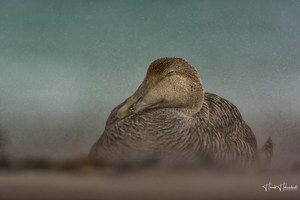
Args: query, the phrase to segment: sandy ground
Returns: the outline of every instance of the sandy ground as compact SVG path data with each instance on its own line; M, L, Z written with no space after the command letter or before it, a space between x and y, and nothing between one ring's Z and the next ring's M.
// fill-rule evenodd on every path
M67 172L61 171L51 171L43 170L35 171L31 170L13 171L0 171L0 200L28 199L32 200L37 199L49 200L68 199L76 200L83 199L141 199L145 200L150 199L232 199L300 199L300 190L292 191L280 191L276 189L266 192L262 186L270 182L277 185L285 182L290 186L300 185L300 172L290 173L285 172L277 173L238 173L228 172L228 173L203 170L187 170L183 171L169 170L143 170L131 171L87 170Z

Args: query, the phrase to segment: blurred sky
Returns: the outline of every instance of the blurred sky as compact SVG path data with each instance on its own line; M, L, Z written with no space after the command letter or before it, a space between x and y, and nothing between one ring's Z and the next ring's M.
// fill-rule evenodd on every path
M170 56L184 57L199 70L206 90L218 94L234 103L240 110L243 116L255 133L260 146L270 135L275 143L274 162L289 165L300 161L300 7L300 1L237 1L154 1L138 0L134 1L50 0L0 0L0 124L6 135L8 152L15 157L29 155L62 158L86 154L91 146L101 134L110 111L132 93L144 78L148 66L155 58Z

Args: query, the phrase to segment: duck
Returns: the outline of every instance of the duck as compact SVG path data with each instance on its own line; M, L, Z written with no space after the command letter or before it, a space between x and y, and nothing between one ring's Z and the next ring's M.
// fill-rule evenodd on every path
M181 163L187 164L210 163L217 165L227 165L235 163L241 166L250 166L258 160L259 154L256 138L249 125L245 122L236 106L229 101L213 93L205 92L199 73L189 62L182 58L174 57L158 58L150 64L143 82L133 94L113 109L106 122L104 132L92 147L89 153L89 158L113 165L141 165L145 163L162 163L170 165ZM272 142L269 138L264 147L271 156Z

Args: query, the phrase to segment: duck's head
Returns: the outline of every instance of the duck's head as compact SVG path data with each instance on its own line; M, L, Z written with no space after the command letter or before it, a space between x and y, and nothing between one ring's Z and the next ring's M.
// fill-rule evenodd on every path
M117 117L121 119L148 109L171 108L175 109L185 115L191 116L200 111L204 100L204 92L199 74L198 73L195 68L182 58L160 58L151 63L148 69L146 76L144 80L137 90L125 103L117 112Z

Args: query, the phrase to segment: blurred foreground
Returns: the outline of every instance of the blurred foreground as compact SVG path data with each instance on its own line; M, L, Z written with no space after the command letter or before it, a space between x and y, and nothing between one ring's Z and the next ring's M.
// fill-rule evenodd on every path
M7 165L2 165L2 170L0 170L0 199L6 200L21 199L40 199L47 200L70 199L74 200L85 199L159 199L253 199L300 199L300 190L286 191L279 191L279 188L271 188L270 192L266 192L263 186L271 182L275 187L285 182L287 187L300 187L300 171L295 169L287 171L283 170L261 171L228 171L212 169L190 169L142 168L130 169L118 168L120 169L97 166L86 160L56 164L36 159L37 160L24 160L14 164L7 162Z

